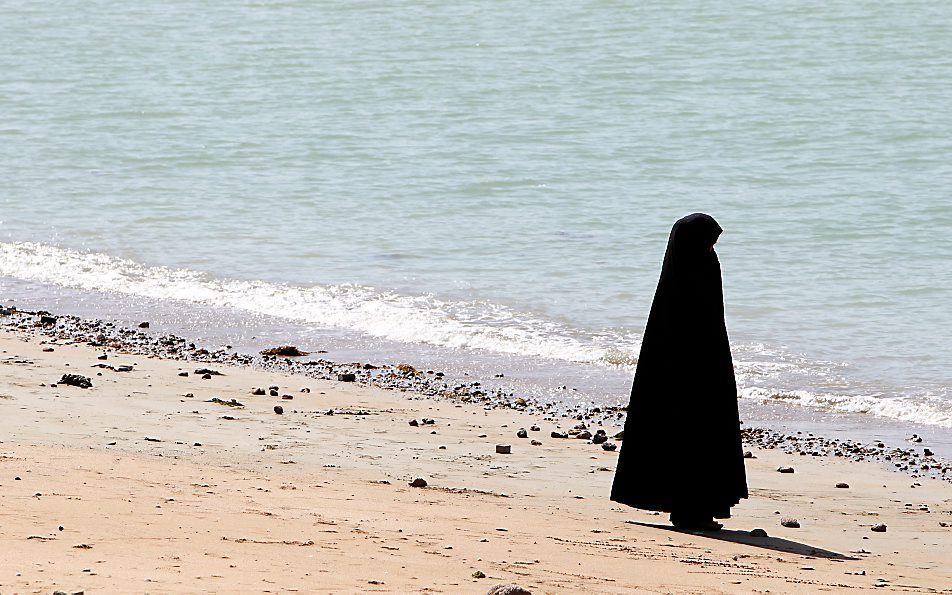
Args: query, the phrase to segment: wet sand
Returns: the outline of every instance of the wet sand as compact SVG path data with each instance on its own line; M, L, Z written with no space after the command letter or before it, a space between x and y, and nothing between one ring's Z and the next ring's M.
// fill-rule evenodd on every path
M619 506L607 499L617 454L585 440L551 438L552 431L568 431L579 421L540 412L489 407L477 400L423 398L410 387L406 392L243 366L152 357L7 329L0 333L0 588L4 592L288 591L485 593L495 584L515 583L535 593L707 592L885 590L952 592L952 486L947 482L890 471L879 462L806 456L753 447L747 461L751 499L741 503L720 533L695 534L671 530L663 516ZM94 385L85 389L60 383L63 374L86 375ZM800 528L781 527L781 518L797 518ZM690 474L693 461L670 461ZM511 454L496 454L496 444L511 445ZM426 480L426 488L407 485L416 477ZM200 367L221 373L203 379ZM765 529L767 537L750 536L754 528ZM795 473L778 473L780 466L793 466ZM870 530L885 523L885 533Z

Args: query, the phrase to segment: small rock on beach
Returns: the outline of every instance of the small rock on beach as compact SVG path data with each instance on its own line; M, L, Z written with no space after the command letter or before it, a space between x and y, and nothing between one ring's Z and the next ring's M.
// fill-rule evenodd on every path
M260 352L264 355L290 357L299 357L309 355L309 352L301 351L295 346L289 345L266 349Z
M59 383L86 389L93 387L91 380L84 376L76 374L64 374L60 379Z
M532 593L528 590L515 584L497 584L490 589L487 593L487 595L532 595Z

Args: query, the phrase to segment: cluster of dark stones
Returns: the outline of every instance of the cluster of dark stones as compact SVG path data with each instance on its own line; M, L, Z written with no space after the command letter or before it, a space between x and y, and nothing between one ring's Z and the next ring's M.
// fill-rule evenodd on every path
M952 462L940 459L928 448L918 449L914 447L903 448L891 447L880 441L876 441L866 444L857 441L832 439L801 432L789 434L762 428L744 428L741 433L744 443L767 449L778 449L788 454L819 457L839 457L855 461L874 461L891 466L916 478L927 477L939 478L952 483ZM909 438L914 442L916 437Z

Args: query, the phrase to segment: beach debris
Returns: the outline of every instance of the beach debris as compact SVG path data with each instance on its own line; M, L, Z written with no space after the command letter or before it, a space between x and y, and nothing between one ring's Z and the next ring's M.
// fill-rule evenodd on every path
M768 537L767 533L764 529L760 528L755 528L755 529L750 530L749 535L753 537Z
M218 371L207 368L199 368L194 371L194 374L199 375L222 376L225 375Z
M72 547L76 549L92 549L92 546L88 544L84 543L80 543L73 546Z
M420 374L418 370L410 364L405 363L401 363L396 366L397 370L405 374L413 375L415 376Z
M888 527L884 524L878 524L871 527L871 531L876 532L886 532Z
M280 405L275 405L273 409L275 413L279 415L283 414L284 410L282 406Z
M302 351L295 346L289 345L276 347L263 350L259 353L263 354L261 355L291 357L300 357L309 355L309 352Z
M234 399L226 401L217 397L213 397L213 398L206 401L207 402L220 404L225 406L234 407L244 407L244 404Z
M795 472L794 468L789 466L780 466L782 467L778 467L777 471L780 473L791 474Z
M568 438L568 434L564 432L554 431L552 431L550 435L551 438Z
M850 487L848 483L842 482L838 482L835 487L838 488L843 489L847 489Z
M252 389L251 394L255 396L262 396L266 394L266 392L263 388L257 387Z
M800 528L800 524L797 519L784 517L780 522L781 526L788 528Z
M134 367L131 365L124 365L114 366L106 364L100 363L90 367L106 369L116 372L130 372L134 370Z
M511 454L511 445L505 444L496 444L495 447L495 452L498 454Z
M472 575L474 578L481 579L486 577L485 573L480 570L476 570Z
M144 321L140 323L139 322L138 328L142 329L146 329L150 328L150 324L148 321Z
M538 440L533 439L530 443L533 446L541 446L542 444L542 442Z
M523 438L528 438L528 433L525 428L520 428L517 432L517 437L520 438L525 439Z
M93 387L91 380L87 377L76 374L64 374L60 379L59 383L86 389Z
M425 479L421 478L416 478L407 484L411 487L420 488L427 487L427 483Z
M337 376L337 380L343 382L352 382L356 381L356 374L352 373L339 373Z
M602 448L603 450L611 452L616 450L617 449L617 445L615 443L611 442L606 442L602 444Z
M487 593L487 595L532 595L531 591L528 590L515 584L498 584L492 587Z

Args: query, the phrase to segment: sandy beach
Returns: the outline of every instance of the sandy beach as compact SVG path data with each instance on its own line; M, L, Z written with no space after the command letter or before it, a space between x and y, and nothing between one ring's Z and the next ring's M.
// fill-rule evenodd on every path
M952 593L952 484L892 471L877 462L793 455L754 447L747 465L751 498L738 505L720 533L696 534L672 530L665 516L623 507L607 500L617 455L583 439L552 438L552 432L571 429L576 420L354 384L285 374L250 367L164 359L6 328L0 335L0 586L2 593L99 592L349 592L487 593L494 585L514 583L533 593L912 591ZM64 374L79 374L92 380L89 389L60 383ZM691 460L671 460L686 473L692 472ZM781 527L781 519L797 519L800 528ZM511 454L497 454L496 445L511 445ZM408 485L419 477L426 487ZM219 374L194 373L203 367Z

